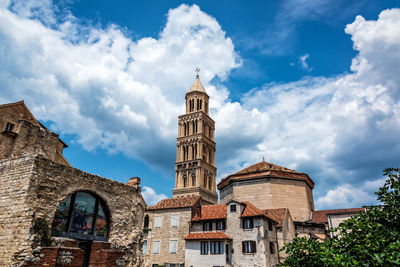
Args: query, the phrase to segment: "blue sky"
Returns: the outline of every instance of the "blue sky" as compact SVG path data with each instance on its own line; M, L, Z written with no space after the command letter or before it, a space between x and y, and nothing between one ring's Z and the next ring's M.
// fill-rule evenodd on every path
M14 1L0 0L0 103L24 99L36 117L59 134L69 146L64 154L74 167L123 182L134 176L142 177L143 193L149 204L171 195L174 184L174 163L176 152L177 116L184 112L184 97L195 77L194 69L199 65L201 79L211 97L211 115L216 122L216 130L218 179L265 159L273 163L308 173L315 182L314 199L317 209L355 207L374 203L374 192L382 182L382 168L399 166L400 102L400 12L398 1L331 1L327 0L243 1L59 1L41 0Z

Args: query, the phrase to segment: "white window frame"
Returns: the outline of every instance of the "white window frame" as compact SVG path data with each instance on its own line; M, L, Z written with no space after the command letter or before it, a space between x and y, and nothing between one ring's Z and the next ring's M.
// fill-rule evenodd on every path
M179 214L171 214L171 227L179 227ZM174 221L175 223L175 224L173 223ZM175 216L176 218L173 217Z
M155 228L161 228L162 226L163 216L159 215L158 215L156 216L155 217Z
M148 244L147 240L144 240L142 246L142 254L147 254L148 248Z
M178 240L176 239L171 239L169 243L169 253L172 254L177 254L178 248ZM176 245L175 246L175 251L172 251L173 246L172 245L172 244L174 241Z
M161 240L154 240L153 243L153 249L152 247L153 251L153 254L160 254L161 242ZM156 245L154 244L158 243L158 252L155 251Z

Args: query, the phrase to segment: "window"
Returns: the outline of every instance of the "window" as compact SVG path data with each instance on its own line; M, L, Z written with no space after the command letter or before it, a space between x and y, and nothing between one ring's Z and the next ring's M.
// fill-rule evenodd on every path
M273 254L275 253L274 244L273 242L270 242L270 253Z
M151 267L156 267L160 266L156 263L151 265L153 266Z
M144 240L143 243L142 248L142 252L143 254L147 254L147 240Z
M192 175L192 186L196 186L196 177L194 173Z
M60 237L66 237L87 240L96 240L107 241L109 228L108 227L108 213L104 203L98 196L88 192L76 192L66 197L58 207L52 223L52 231L51 229L52 236Z
M171 227L178 227L179 223L179 214L171 214Z
M212 229L212 222L206 221L208 222L204 222L203 225L203 231L211 231Z
M144 229L148 229L149 227L149 216L147 215L145 215L144 219L144 223L143 227Z
M201 241L201 255L208 255L208 242L206 241Z
M183 177L184 187L187 187L187 178L185 174Z
M221 241L211 241L210 244L210 253L213 254L223 254L223 242Z
M217 221L216 225L216 229L219 230L225 230L225 221L223 220L219 220L221 221Z
M173 263L169 263L168 266L169 267L177 267L177 264Z
M290 221L286 220L286 227L288 231L289 229L289 222Z
M6 131L8 131L12 132L14 128L14 124L10 123L7 123L6 126Z
M230 211L232 212L236 212L236 206L237 205L233 204L231 205L230 206Z
M161 228L162 224L162 216L156 216L155 219L155 228Z
M160 241L154 241L153 244L153 254L159 254L160 252Z
M242 249L244 253L255 253L256 251L256 242L254 241L243 241L242 244Z
M209 183L208 188L211 189L212 187L212 180L210 175L209 179Z
M179 241L175 240L170 240L169 246L169 250L170 254L176 254L177 252L177 242Z
M253 224L253 218L247 218L243 220L243 228L246 229L250 229L254 227Z
M272 222L269 220L268 221L268 230L271 231L273 230Z
M207 188L207 177L205 173L204 175L204 182L203 180L204 184L204 187Z

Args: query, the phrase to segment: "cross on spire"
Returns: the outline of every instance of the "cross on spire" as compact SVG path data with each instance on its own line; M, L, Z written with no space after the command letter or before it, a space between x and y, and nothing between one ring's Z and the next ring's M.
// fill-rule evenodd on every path
M196 77L199 77L200 68L198 67L196 67L195 72L197 73Z

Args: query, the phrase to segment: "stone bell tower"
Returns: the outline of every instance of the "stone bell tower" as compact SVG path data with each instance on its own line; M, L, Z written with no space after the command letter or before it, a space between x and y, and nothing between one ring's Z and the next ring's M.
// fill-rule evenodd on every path
M177 159L175 163L175 170L176 174L175 183L175 187L173 190L173 198L191 195L201 196L204 204L216 204L218 200L216 189L216 175L215 158L216 144L214 140L215 123L209 116L209 97L200 81L198 73L195 80L186 96L186 114L179 116L178 127L177 150Z

